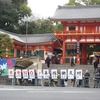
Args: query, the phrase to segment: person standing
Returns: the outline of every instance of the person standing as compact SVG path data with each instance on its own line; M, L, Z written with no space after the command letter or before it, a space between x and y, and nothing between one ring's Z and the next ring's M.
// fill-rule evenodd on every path
M50 62L51 60L49 56L48 55L45 61L47 65L48 69L50 66Z
M71 66L75 65L74 64L74 58L72 56L71 61Z
M94 88L100 88L100 73L98 71L96 74L95 72L94 83Z
M96 73L98 66L98 61L96 59L94 62L94 73Z
M88 70L87 69L84 75L84 87L89 87L89 82L90 74Z
M75 66L76 61L76 57L74 55L73 60Z

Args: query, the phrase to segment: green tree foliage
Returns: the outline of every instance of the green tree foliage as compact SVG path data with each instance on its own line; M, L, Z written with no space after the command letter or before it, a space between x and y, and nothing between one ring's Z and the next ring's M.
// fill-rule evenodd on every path
M39 20L29 21L28 24L28 34L39 34L50 33L54 32L54 27L53 23L46 19L37 19ZM26 24L28 23L23 21L20 25L18 31L18 33L22 34L26 34Z
M6 30L13 32L15 32L15 31L19 24L19 21L24 18L24 17L28 15L29 17L31 14L31 10L28 6L27 8L27 0L0 0L0 28Z
M100 0L82 0L82 2L86 5L95 5L100 4Z
M50 33L54 32L54 27L53 23L46 19L40 19L42 20L38 20L37 22L39 26L39 33L41 34L46 33Z
M75 1L77 0L69 0L69 2L65 5L71 5L76 6L77 5L81 5L80 2Z
M61 23L57 23L55 26L55 31L63 31L63 25Z
M27 0L12 0L12 2L17 11L17 13L19 20L25 18L23 17L27 17L27 15L30 16L31 14L31 10L27 5Z
M65 5L73 5L75 6L80 5L95 5L100 4L100 0L69 0L69 2Z
M7 54L8 56L12 54L11 53L7 51L13 47L13 43L12 40L9 35L3 34L0 33L0 55L1 57L5 57Z

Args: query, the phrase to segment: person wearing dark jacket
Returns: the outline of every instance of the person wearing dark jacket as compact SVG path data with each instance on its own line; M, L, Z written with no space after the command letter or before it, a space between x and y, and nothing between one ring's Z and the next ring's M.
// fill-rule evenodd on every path
M96 73L98 66L98 61L96 59L94 62L94 73Z
M89 82L90 74L88 70L87 69L84 75L84 87L89 87Z
M96 74L95 72L94 84L94 88L100 88L100 73L98 71Z
M73 56L71 59L71 66L75 65Z
M48 55L45 61L47 65L48 69L50 66L50 62L51 60L49 56Z

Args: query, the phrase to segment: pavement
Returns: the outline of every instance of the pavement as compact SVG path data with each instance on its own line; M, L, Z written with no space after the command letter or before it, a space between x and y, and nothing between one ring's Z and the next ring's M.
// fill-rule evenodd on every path
M100 100L100 88L84 88L68 87L49 87L33 86L16 86L4 85L0 85L0 100Z

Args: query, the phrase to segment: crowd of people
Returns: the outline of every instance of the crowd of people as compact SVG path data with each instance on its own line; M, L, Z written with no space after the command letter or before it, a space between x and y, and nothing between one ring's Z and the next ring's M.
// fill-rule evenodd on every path
M75 87L75 86L80 87L84 87L89 88L90 86L89 87L90 74L88 70L87 69L83 75L82 79L76 79L76 77L73 77L75 78L71 80L72 86Z
M47 68L51 67L50 66L50 63L55 64L61 64L61 57L57 55L52 55L51 57L48 55L45 60L46 65L47 63Z
M98 57L97 56L93 64L94 66L94 75L92 76L90 76L90 74L88 70L87 69L83 76L83 79L79 80L76 80L75 78L71 80L72 86L75 86L75 83L77 87L82 87L82 86L86 87L90 87L89 86L90 77L92 77L94 82L94 88L100 88L100 65ZM49 69L50 65L50 61L52 61L49 56L48 56L46 60L47 66ZM71 65L72 67L75 66L75 57L72 57L71 60Z
M76 77L73 78L75 79L71 79L71 83L70 84L70 79L66 78L67 79L61 79L60 74L59 72L57 75L57 79L52 79L50 75L49 79L47 79L46 80L48 80L48 82L43 84L45 85L43 86L56 86L65 87L67 83L68 85L68 82L70 86L77 87L82 87L89 88L90 86L90 81L91 75L87 69L83 75L82 79L76 79ZM21 85L25 85L23 83L27 84L28 85L32 85L37 86L42 84L39 84L39 82L42 83L39 81L42 81L42 79L39 79L37 78L37 74L34 79L30 80L26 79L19 79L19 84ZM98 71L93 78L94 84L94 86L92 87L96 88L100 88L100 74ZM43 79L44 81L46 79Z

